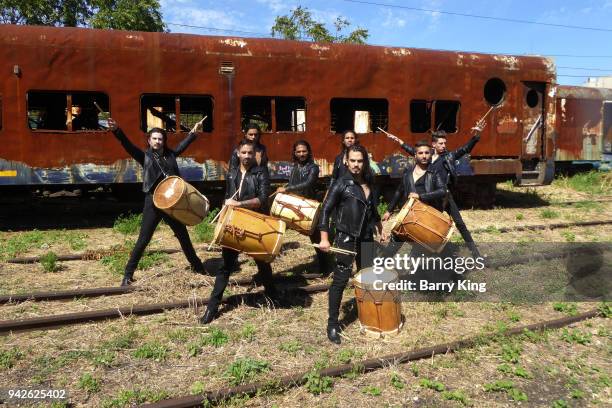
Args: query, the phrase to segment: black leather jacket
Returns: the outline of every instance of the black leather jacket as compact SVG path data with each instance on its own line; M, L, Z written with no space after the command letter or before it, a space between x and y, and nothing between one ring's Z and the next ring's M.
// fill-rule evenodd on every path
M422 177L425 177L424 181L424 185L426 192L425 194L420 194L419 199L442 212L443 199L447 193L446 185L443 182L440 174L433 172L430 167ZM389 213L399 206L402 207L407 200L409 193L416 193L415 182L413 176L414 166L408 166L405 170L400 183L388 207Z
M311 160L303 165L295 164L290 175L288 184L286 188L286 192L291 192L307 198L315 198L315 187L318 180L319 172L319 166Z
M440 173L443 182L447 185L450 180L452 186L455 181L457 175L456 170L456 161L466 154L470 153L480 139L480 134L475 134L466 144L453 151L448 151L440 156L437 160L429 166L432 171ZM401 146L406 152L413 156L415 155L415 149L404 142Z
M335 227L337 231L342 232L353 237L359 237L373 234L375 224L381 220L377 210L378 202L378 192L376 186L370 186L371 191L367 200L360 185L355 182L352 175L347 172L346 174L334 182L323 205L322 211L319 222L319 229L322 231L329 231L329 218L336 209Z
M262 213L265 213L267 209L267 201L270 190L269 174L266 168L254 165L245 173L241 191L238 196L233 197L237 190L236 180L241 177L240 168L233 168L228 172L226 182L226 190L225 199L233 198L234 200L241 201L257 198L260 200L261 206L256 209L252 208L252 210Z
M164 167L163 172L153 156L155 154L150 147L145 152L132 143L119 127L113 133L120 142L126 151L143 167L143 184L142 191L146 193L152 193L158 182L164 177L163 173L164 171L168 176L173 175L180 176L176 159L197 137L197 133L189 133L187 137L180 142L174 151L168 148L164 148L164 156L158 156L159 163Z
M254 147L255 152L261 154L261 162L257 165L267 168L268 163L267 148L263 145L258 143ZM239 168L240 162L238 156L238 148L235 148L232 152L229 162L229 169Z
M334 182L348 173L347 168L344 162L345 154L346 156L346 151L343 151L335 158L333 168L332 175L331 175L329 187L331 188Z

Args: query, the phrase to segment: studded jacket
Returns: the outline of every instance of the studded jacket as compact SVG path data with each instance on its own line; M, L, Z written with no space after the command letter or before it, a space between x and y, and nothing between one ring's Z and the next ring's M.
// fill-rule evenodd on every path
M288 184L286 188L286 192L291 192L307 198L315 198L315 187L318 180L319 172L319 166L311 160L306 163L307 164L301 165L296 163L294 166L290 175Z
M442 178L440 174L428 169L422 177L425 177L424 182L426 194L420 194L419 199L439 210L442 211L442 202L447 193L446 184L443 183ZM407 200L409 193L416 193L415 181L413 175L414 166L408 166L405 170L400 183L388 207L389 212L393 211L395 208L403 206Z
M261 204L259 208L253 210L261 213L265 213L267 209L267 201L270 190L269 174L266 168L254 165L244 175L244 179L239 195L234 196L239 186L242 175L240 171L240 167L236 168L230 169L227 175L226 184L226 189L225 198L228 199L232 198L237 201L243 201L258 198Z

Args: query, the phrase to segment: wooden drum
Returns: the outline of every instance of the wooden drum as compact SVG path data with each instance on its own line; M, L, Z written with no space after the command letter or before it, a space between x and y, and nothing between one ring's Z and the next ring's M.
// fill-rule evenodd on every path
M371 267L361 270L353 279L359 319L362 330L367 334L382 337L386 335L399 333L403 324L401 312L401 292L394 290L383 289L384 283L398 282L398 276L397 272L389 270L385 270L380 274L376 274Z
M290 193L277 193L270 210L271 215L281 219L287 223L287 227L297 231L305 235L312 235L316 228L318 221L321 207L321 203L315 200L309 199Z
M436 253L441 252L451 237L454 231L454 224L449 216L426 204L418 200L411 198L402 208L397 217L392 227L392 234L401 241L413 241L420 244L429 250Z
M213 243L228 248L243 252L257 260L271 263L280 251L286 227L285 222L276 218L262 214L246 209L227 206L226 205L219 216L219 220L215 228Z
M209 200L194 187L178 176L169 176L160 182L154 191L153 198L153 202L156 207L178 221L186 225L195 225L200 223L208 213L209 209Z

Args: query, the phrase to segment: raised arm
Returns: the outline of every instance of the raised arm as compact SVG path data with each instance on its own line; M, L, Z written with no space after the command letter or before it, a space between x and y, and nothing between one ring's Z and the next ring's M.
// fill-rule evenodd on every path
M117 122L113 118L108 118L108 129L112 131L114 135L120 142L129 155L133 157L139 164L144 165L144 151L140 149L132 143L124 133L118 126Z
M474 133L471 139L464 145L457 149L454 153L454 159L457 160L467 153L470 153L480 139L480 135L485 125L485 122L479 122L471 129Z
M191 130L186 138L181 141L174 151L177 156L178 156L195 140L197 136L197 132L201 131L202 129L203 122L206 120L207 116L204 116L200 121L195 124Z

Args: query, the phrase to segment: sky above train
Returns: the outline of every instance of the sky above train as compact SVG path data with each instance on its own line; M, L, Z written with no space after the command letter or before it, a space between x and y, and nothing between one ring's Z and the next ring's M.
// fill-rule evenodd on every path
M249 37L269 37L276 16L289 14L290 10L300 5L309 9L316 20L323 22L331 29L337 17L347 18L352 24L351 28L361 27L370 30L367 44L510 54L535 54L553 57L556 63L559 84L581 85L590 77L612 75L612 0L553 1L501 0L490 1L478 0L295 0L161 0L163 16L170 32Z

